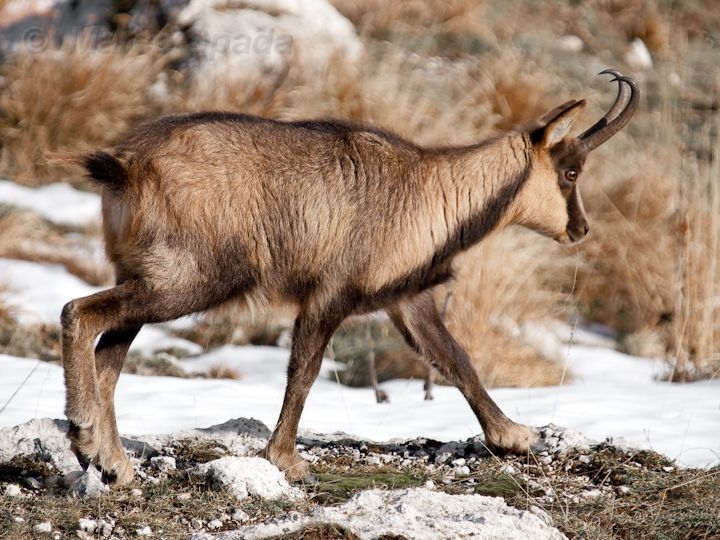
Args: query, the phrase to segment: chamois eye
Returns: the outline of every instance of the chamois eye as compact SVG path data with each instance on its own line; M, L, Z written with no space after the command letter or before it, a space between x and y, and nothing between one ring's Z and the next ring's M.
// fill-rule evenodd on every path
M570 182L576 182L578 178L579 172L577 169L572 168L567 170L566 170L564 174L566 180Z

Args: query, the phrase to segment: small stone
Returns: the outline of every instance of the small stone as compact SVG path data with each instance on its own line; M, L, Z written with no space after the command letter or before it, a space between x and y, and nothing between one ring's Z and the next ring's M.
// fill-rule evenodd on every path
M15 516L13 519L14 522L19 523L24 523L25 521L25 519L19 516Z
M675 470L675 467L671 466L665 466L661 469L665 472L671 472Z
M635 38L630 44L629 48L624 57L625 62L635 70L644 70L653 68L653 59L646 45L640 38Z
M158 470L162 472L168 472L173 471L177 469L176 460L175 458L167 456L157 456L150 459L152 465Z
M466 465L467 462L465 458L460 458L453 460L451 463L453 466L458 467Z
M143 492L142 490L137 488L133 488L131 491L131 495L134 497L141 497L143 496Z
M249 520L250 516L242 510L238 508L233 513L231 517L234 521L238 522L243 523Z
M503 473L511 475L518 473L516 469L513 465L509 464L505 464L500 469Z
M593 489L582 493L582 496L586 498L597 498L601 496L602 495L602 491L598 489Z
M192 528L195 530L201 530L203 527L203 521L199 519L196 518L192 518L190 523Z
M558 44L560 48L566 51L571 52L580 52L584 49L584 44L583 40L579 37L575 35L565 35L558 38Z
M214 519L207 523L207 525L208 529L215 530L221 528L223 525L222 521L218 519Z
M42 481L34 477L27 477L23 479L23 481L28 487L32 489L37 490L41 489L43 485Z
M592 460L590 456L586 455L580 455L578 459L581 463L586 464L590 464Z
M5 487L4 494L7 496L12 497L16 497L21 495L21 489L18 485L14 484L9 484Z
M99 526L100 534L103 538L108 538L112 535L113 529L113 524L107 522L101 521L100 528Z
M621 494L626 495L624 494L629 494L631 490L630 489L628 486L619 486L618 488L618 492Z
M192 496L188 493L181 493L177 495L177 499L182 501L186 501L190 500Z
M42 522L35 525L34 524L33 530L38 533L51 533L52 529L52 526L50 522Z
M136 530L136 535L138 536L145 537L149 537L153 536L152 530L149 526L145 526Z
M69 491L73 496L80 497L91 497L100 495L109 492L109 487L103 483L99 472L95 468L90 468L83 473L77 473L77 476L71 474L65 477L69 482Z
M463 476L467 476L470 474L470 470L468 466L464 465L463 466L457 467L455 470L456 475Z
M435 489L435 483L431 480L427 480L424 486L425 488L430 490Z
M93 519L81 518L78 524L80 530L89 533L94 533L98 526L97 522Z

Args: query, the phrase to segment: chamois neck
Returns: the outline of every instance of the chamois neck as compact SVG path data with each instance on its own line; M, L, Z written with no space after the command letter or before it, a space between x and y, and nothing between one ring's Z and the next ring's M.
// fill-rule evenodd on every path
M460 148L453 148L438 151L431 184L435 184L441 192L441 201L447 240L442 250L457 252L468 248L496 229L513 223L513 204L530 173L530 143L523 134L514 134L493 139L481 144Z

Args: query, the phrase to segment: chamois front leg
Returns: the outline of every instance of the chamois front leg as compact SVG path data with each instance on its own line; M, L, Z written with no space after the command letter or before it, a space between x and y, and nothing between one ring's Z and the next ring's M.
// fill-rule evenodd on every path
M336 319L332 322L327 319L320 319L313 315L301 313L296 320L293 333L291 353L288 369L286 391L278 422L265 451L265 457L285 473L289 480L301 480L309 475L309 464L298 453L295 447L299 420L308 394L312 385L319 373L322 361L323 353L334 331L341 320Z
M436 308L431 292L426 291L415 297L401 301L388 310L389 315L408 343L444 376L454 384L464 395L478 419L484 432L487 446L495 451L525 454L530 451L537 440L537 435L528 427L515 423L508 419L484 389L470 362L468 355L449 333L444 325Z

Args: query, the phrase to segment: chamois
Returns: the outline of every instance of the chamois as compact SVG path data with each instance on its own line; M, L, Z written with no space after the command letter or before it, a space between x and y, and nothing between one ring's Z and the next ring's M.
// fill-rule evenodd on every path
M112 153L97 151L73 158L102 189L103 231L107 254L116 271L116 287L65 304L61 316L67 416L72 447L84 463L95 462L109 481L124 485L132 480L133 470L120 442L114 410L114 390L128 348L143 324L165 321L234 301L255 309L274 304L293 305L296 313L285 395L279 419L263 455L293 479L304 478L310 469L294 448L304 401L319 371L325 348L338 325L347 317L385 309L410 346L461 390L479 421L489 449L524 454L538 441L535 431L508 419L485 391L464 350L447 331L432 299L432 288L450 279L452 259L496 229L517 223L568 245L584 238L589 229L577 182L587 154L623 128L637 109L639 95L635 81L609 69L620 89L610 111L579 137L566 136L586 101L572 100L552 110L531 126L465 147L424 148L380 129L338 121L279 121L232 113L212 112L168 116L138 127Z

